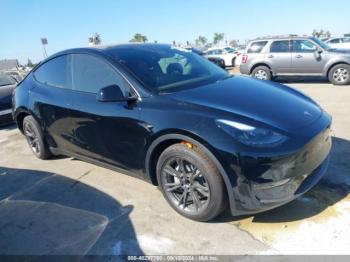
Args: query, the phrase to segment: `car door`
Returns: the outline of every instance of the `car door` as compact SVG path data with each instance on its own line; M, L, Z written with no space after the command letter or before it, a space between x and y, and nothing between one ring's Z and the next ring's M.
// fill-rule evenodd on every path
M320 75L322 74L325 65L327 61L326 56L319 47L313 42L304 38L303 40L292 40L292 69L293 73L299 74ZM321 54L317 51L321 50Z
M30 93L30 100L33 104L34 112L40 120L41 124L42 124L46 140L50 147L57 149L61 149L70 152L72 145L72 133L70 129L71 123L72 95L69 63L70 55L63 55L54 58L46 62L37 68L33 73L35 86Z
M139 123L139 113L138 102L129 103L127 102L101 102L97 100L96 95L101 88L112 85L117 85L122 89L125 96L130 96L130 92L133 92L130 86L117 70L103 58L87 54L73 54L71 64L72 72L72 88L75 93L73 96L72 131L74 135L74 153L79 156L96 160L103 163L112 165L123 169L132 171L141 175L141 171L143 163L142 152L146 131L142 124Z
M274 73L279 74L290 73L291 69L292 61L292 56L290 46L290 41L288 40L279 40L271 43L270 50L270 52L265 55L265 60L267 63L271 68Z

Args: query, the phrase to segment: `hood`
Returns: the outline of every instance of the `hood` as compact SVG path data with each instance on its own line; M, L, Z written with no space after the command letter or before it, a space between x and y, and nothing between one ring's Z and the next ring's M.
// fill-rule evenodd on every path
M327 51L330 53L345 54L346 54L350 55L350 49L331 49Z
M232 113L232 119L234 119L234 115L267 124L274 127L289 132L308 125L317 120L322 115L322 111L316 103L306 96L299 92L293 89L283 85L271 82L258 80L248 77L235 76L230 78L207 85L170 94L175 99L185 102L207 107L214 109Z

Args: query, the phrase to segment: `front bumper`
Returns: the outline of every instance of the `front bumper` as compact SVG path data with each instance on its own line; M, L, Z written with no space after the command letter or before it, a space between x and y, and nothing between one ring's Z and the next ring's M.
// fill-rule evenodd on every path
M235 202L231 207L232 215L240 215L256 213L268 210L282 205L293 200L306 192L314 186L322 177L326 173L329 162L329 155L332 143L329 128L327 128L306 145L302 150L295 154L285 157L274 159L267 163L262 164L263 166L255 167L264 170L261 175L255 179L249 180L241 176L238 180L237 186L233 190Z

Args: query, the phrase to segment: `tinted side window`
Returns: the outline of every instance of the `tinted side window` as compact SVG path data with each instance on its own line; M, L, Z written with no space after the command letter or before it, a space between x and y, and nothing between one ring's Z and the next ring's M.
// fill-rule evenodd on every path
M290 52L290 42L288 41L276 41L272 43L270 48L270 52L281 53L286 52Z
M305 40L294 40L293 43L293 52L297 52L308 53L315 52L317 50L317 46L313 43L311 41Z
M99 58L95 57L91 55L83 54L75 54L72 58L72 77L73 75L72 88L74 90L81 91L91 93L97 93L101 88L112 85L118 85L124 92L125 95L128 90L124 90L126 87L126 82L110 65Z
M330 43L335 44L340 43L340 39L333 39L329 41Z
M35 70L34 75L36 80L44 84L62 88L70 88L69 74L68 63L68 56L64 55L50 60L39 67L39 68Z
M265 47L268 42L269 41L258 41L260 42L255 42L251 44L248 50L248 53L260 53L264 47Z
M350 38L343 38L343 43L350 43Z

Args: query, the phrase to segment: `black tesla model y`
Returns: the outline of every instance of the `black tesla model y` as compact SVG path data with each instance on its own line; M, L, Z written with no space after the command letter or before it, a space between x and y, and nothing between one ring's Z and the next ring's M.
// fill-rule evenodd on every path
M159 186L169 204L180 214L194 220L207 221L217 216L228 204L233 215L256 213L276 207L295 199L315 185L326 172L331 144L330 130L331 118L321 107L308 97L295 90L279 84L237 76L233 76L199 55L169 45L151 44L126 44L109 47L72 49L55 54L39 64L16 88L13 103L13 116L35 156L44 160L53 155L67 155L138 177Z

